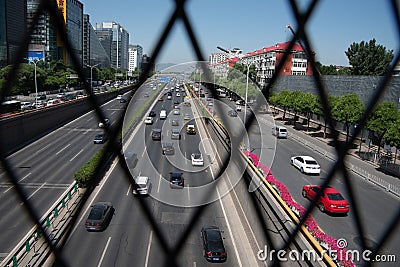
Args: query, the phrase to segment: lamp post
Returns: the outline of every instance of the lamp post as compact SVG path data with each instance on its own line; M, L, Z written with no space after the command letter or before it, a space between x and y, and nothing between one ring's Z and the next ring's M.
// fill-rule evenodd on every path
M244 117L244 121L246 121L247 109L247 103L248 91L249 75L249 69L250 65L246 60L247 66L247 72L246 85L245 96L245 100Z
M35 108L37 108L38 93L37 82L37 63L42 60L43 62L46 57L42 58L36 58L32 60L26 58L24 58L30 62L27 63L33 63L34 65L34 78L35 94Z
M90 65L86 64L87 67L90 67L91 71L90 72L91 76L90 81L90 89L93 94L93 90L92 88L93 84L92 82L93 74L92 72L94 67L98 66L100 63L94 65Z

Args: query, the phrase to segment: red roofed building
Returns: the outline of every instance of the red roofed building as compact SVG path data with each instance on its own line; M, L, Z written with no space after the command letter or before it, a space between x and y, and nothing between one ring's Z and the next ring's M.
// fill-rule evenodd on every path
M230 67L231 67L236 63L255 65L257 74L256 81L261 87L272 77L275 72L277 67L281 62L287 49L291 42L284 42L265 48L251 52L249 52L242 56L229 59L223 61L212 65L211 66L217 74L225 78ZM306 54L302 47L296 43L292 48L285 63L279 74L282 75L313 75L312 69ZM315 53L311 55L314 57Z

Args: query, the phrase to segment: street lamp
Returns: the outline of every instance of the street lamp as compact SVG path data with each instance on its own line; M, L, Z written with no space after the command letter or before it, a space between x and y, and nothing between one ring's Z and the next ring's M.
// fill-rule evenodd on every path
M42 60L44 63L44 61L46 57L42 58L36 58L32 60L26 58L24 58L30 62L28 63L33 63L34 65L34 78L35 94L35 108L37 108L38 93L37 82L37 63Z
M244 115L244 119L246 122L247 108L247 102L248 92L249 76L249 69L250 65L249 62L246 61L247 67L247 73L246 83L245 98L245 102Z
M93 68L100 64L101 63L97 63L99 64L91 65L86 64L87 67L90 67L91 70L90 75L91 73L90 84L90 89L93 94L93 90L92 87L93 85L92 80L93 76L92 74Z

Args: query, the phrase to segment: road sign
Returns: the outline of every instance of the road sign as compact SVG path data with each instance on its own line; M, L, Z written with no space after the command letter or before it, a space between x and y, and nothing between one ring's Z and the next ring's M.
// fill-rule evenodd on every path
M159 79L160 82L165 83L169 83L170 81L170 77L166 76L160 76Z

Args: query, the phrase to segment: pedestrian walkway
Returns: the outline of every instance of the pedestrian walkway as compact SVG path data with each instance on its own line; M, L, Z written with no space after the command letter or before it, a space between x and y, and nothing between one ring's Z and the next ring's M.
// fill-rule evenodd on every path
M365 159L364 155L376 155L377 147L372 144L369 148L363 143L361 147L355 142L352 147L348 150L348 156L346 159L346 166L352 171L358 174L367 180L380 186L400 197L400 180L399 178L400 160L397 159L397 163L390 163L378 164L372 161ZM282 118L283 111L278 113L274 115L275 123L279 125L284 125L289 130L289 138L293 138L326 156L332 158L332 160L336 159L336 151L333 140L334 140L329 132L324 137L324 132L323 125L321 125L316 121L310 121L310 126L307 130L307 125L301 122L307 119L300 117L295 123L293 120L293 115L286 112L286 119ZM345 142L346 136L345 132L339 132L339 144Z

